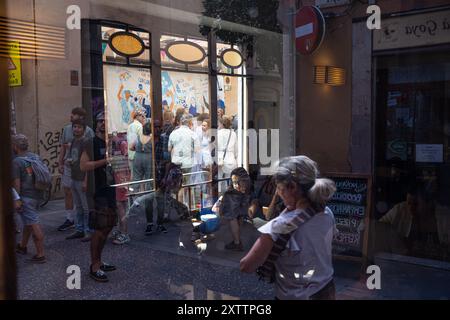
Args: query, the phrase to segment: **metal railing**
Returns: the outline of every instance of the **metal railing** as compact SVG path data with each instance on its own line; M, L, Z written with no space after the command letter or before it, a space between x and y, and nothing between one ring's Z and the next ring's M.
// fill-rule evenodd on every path
M197 187L225 181L227 182L227 187L229 184L230 178L221 178L216 180L212 179L207 181L185 184L182 185L180 191L177 195L177 200L179 200L179 195L181 191L187 189L188 191L188 203L187 205L190 211L198 209L192 207L192 189ZM157 189L153 188L150 190L146 190L144 191L127 193L128 201L130 208L135 198L149 194L154 193ZM111 185L111 187L128 187L133 185L146 183L156 181L153 179L144 179L146 180L133 181L117 184ZM198 172L187 173L183 174L183 179L190 176L198 174L209 173L209 171L196 171ZM200 203L203 204L203 192L200 192ZM128 188L129 191L135 191L133 189Z

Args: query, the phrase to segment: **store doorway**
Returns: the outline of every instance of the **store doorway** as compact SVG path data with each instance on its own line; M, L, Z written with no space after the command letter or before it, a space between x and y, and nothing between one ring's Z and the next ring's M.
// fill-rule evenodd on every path
M376 234L376 249L421 258L450 261L449 250L450 210L450 57L447 51L429 52L409 53L379 56L375 58L376 74L376 155L375 163L376 171L375 218L379 222Z

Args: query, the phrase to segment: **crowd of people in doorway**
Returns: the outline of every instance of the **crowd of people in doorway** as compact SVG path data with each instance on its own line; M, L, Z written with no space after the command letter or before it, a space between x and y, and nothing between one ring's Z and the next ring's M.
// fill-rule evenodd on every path
M175 114L164 112L162 125L154 136L144 111L136 110L127 136L128 140L123 155L128 155L128 165L133 180L148 182L152 171L145 162L152 152L150 140L155 143L156 172L154 192L148 192L142 199L147 221L146 234L150 235L156 232L166 233L165 220L172 210L179 219L192 219L192 212L187 206L176 199L184 181L183 177L198 170L208 171L214 163L214 157L221 159L217 164L219 178L229 177L231 182L211 209L229 225L231 243L225 244L225 249L239 252L250 250L241 260L241 271L246 272L257 272L261 278L275 283L277 299L318 298L333 299L334 289L331 256L331 244L335 228L333 214L325 205L336 189L332 181L320 178L315 162L304 156L292 157L281 161L275 175L267 178L262 187L256 190L248 172L237 164L236 134L232 128L232 119L218 112L220 126L216 145L208 134L210 115L198 115L198 124L194 128L192 115L180 111ZM130 191L128 187L114 187L117 182L113 164L107 155L107 138L104 112L96 114L93 128L86 126L86 112L81 108L74 108L71 115L71 123L63 129L59 167L64 185L66 220L57 230L63 231L75 228L74 233L68 236L68 240L79 239L90 243L91 262L89 271L90 277L99 282L108 282L107 272L115 271L116 267L102 260L102 251L114 227L119 225L113 236L114 244L123 244L130 241L127 228L128 206L127 198ZM23 135L15 135L12 140L14 154L13 165L13 194L16 212L22 217L23 227L22 239L15 250L20 254L27 254L29 239L32 235L36 248L36 254L30 260L36 263L45 263L44 234L39 223L38 205L43 193L36 185L38 170L32 162L43 163L38 156L28 151L28 138ZM246 220L253 224L262 234L252 248L244 248L241 238L242 224ZM312 268L317 271L311 278L301 282L290 274L306 274Z

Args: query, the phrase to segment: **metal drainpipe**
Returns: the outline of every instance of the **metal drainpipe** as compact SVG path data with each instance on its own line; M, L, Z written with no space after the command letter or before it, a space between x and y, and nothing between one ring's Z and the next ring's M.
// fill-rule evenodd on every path
M296 1L292 0L280 1L281 16L286 23L283 24L283 80L283 97L282 106L280 109L280 123L288 123L286 131L280 130L280 141L287 141L288 146L284 148L280 148L280 156L282 157L295 155L297 151L296 148L296 140L298 140L296 136L297 129L296 108L296 58L294 30L294 21L296 13Z
M35 108L36 114L36 136L35 138L36 148L35 150L38 155L40 155L40 151L39 138L40 129L39 104L38 80L38 63L37 52L35 51L34 68L35 90L35 98L36 104ZM34 38L35 43L37 43L36 34L37 34L36 29L36 7L35 0L33 0L33 7L32 5L33 14L34 32L35 40ZM37 46L34 48L37 49Z

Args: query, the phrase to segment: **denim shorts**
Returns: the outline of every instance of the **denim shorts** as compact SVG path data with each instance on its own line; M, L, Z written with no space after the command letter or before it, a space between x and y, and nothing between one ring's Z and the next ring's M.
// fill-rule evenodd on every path
M39 216L38 211L39 201L35 199L30 198L22 197L23 206L23 210L20 214L22 221L25 226L31 225L40 223L39 222Z
M69 165L65 164L64 167L64 172L61 177L61 183L64 189L65 188L71 188L72 181L71 176L71 168Z

